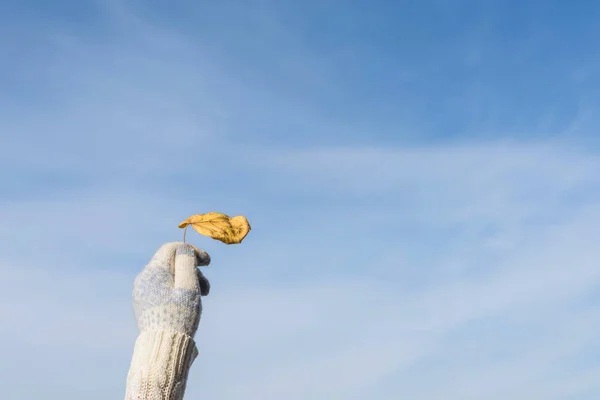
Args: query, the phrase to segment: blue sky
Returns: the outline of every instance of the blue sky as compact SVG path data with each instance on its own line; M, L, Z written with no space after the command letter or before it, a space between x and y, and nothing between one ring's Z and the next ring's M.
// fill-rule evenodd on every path
M190 240L210 253L213 261L205 273L212 285L197 338L200 355L192 369L186 399L261 399L564 400L597 399L600 394L600 247L600 150L596 110L600 104L600 4L590 1L433 0L409 1L173 1L54 1L0 2L0 316L0 373L4 396L11 399L104 399L121 397L136 334L130 296L133 279L162 243L182 239L177 224L191 214L213 211L246 215L254 228L242 245L229 246L192 234Z

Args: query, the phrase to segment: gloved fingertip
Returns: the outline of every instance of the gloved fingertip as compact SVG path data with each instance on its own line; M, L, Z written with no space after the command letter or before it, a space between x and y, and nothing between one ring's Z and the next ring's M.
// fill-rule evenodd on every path
M212 260L207 252L203 250L197 249L196 252L196 260L197 266L208 266Z
M177 256L185 255L190 256L195 256L195 250L193 246L187 243L181 243L177 248L175 254Z
M210 283L206 277L204 276L200 270L197 270L199 284L200 288L200 292L201 296L206 296L209 294L210 290Z
M196 247L188 243L181 243L176 250L176 256L191 256L195 258L195 262L196 266L208 266L211 261L210 257L207 252Z

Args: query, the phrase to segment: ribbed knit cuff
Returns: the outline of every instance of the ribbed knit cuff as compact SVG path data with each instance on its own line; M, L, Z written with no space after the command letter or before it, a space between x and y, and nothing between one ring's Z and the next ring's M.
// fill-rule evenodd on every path
M127 384L125 400L182 400L186 385L189 370L198 353L194 340L188 335L173 331L157 330L142 332L137 338L130 368L127 379Z

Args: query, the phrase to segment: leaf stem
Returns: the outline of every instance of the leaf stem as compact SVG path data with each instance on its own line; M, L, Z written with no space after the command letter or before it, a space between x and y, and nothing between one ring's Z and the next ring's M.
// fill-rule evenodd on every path
M187 226L184 228L184 233L183 240L184 244L186 242L186 238Z

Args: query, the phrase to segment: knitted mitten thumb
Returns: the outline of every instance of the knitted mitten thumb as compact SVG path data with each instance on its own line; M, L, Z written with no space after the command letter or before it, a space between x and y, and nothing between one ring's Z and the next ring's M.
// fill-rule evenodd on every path
M198 327L202 310L201 296L207 295L210 289L209 282L196 267L208 265L210 261L208 254L192 245L180 242L164 244L134 281L133 306L140 334L137 339L127 381L126 400L181 400L185 390L189 370L198 353L193 339Z

